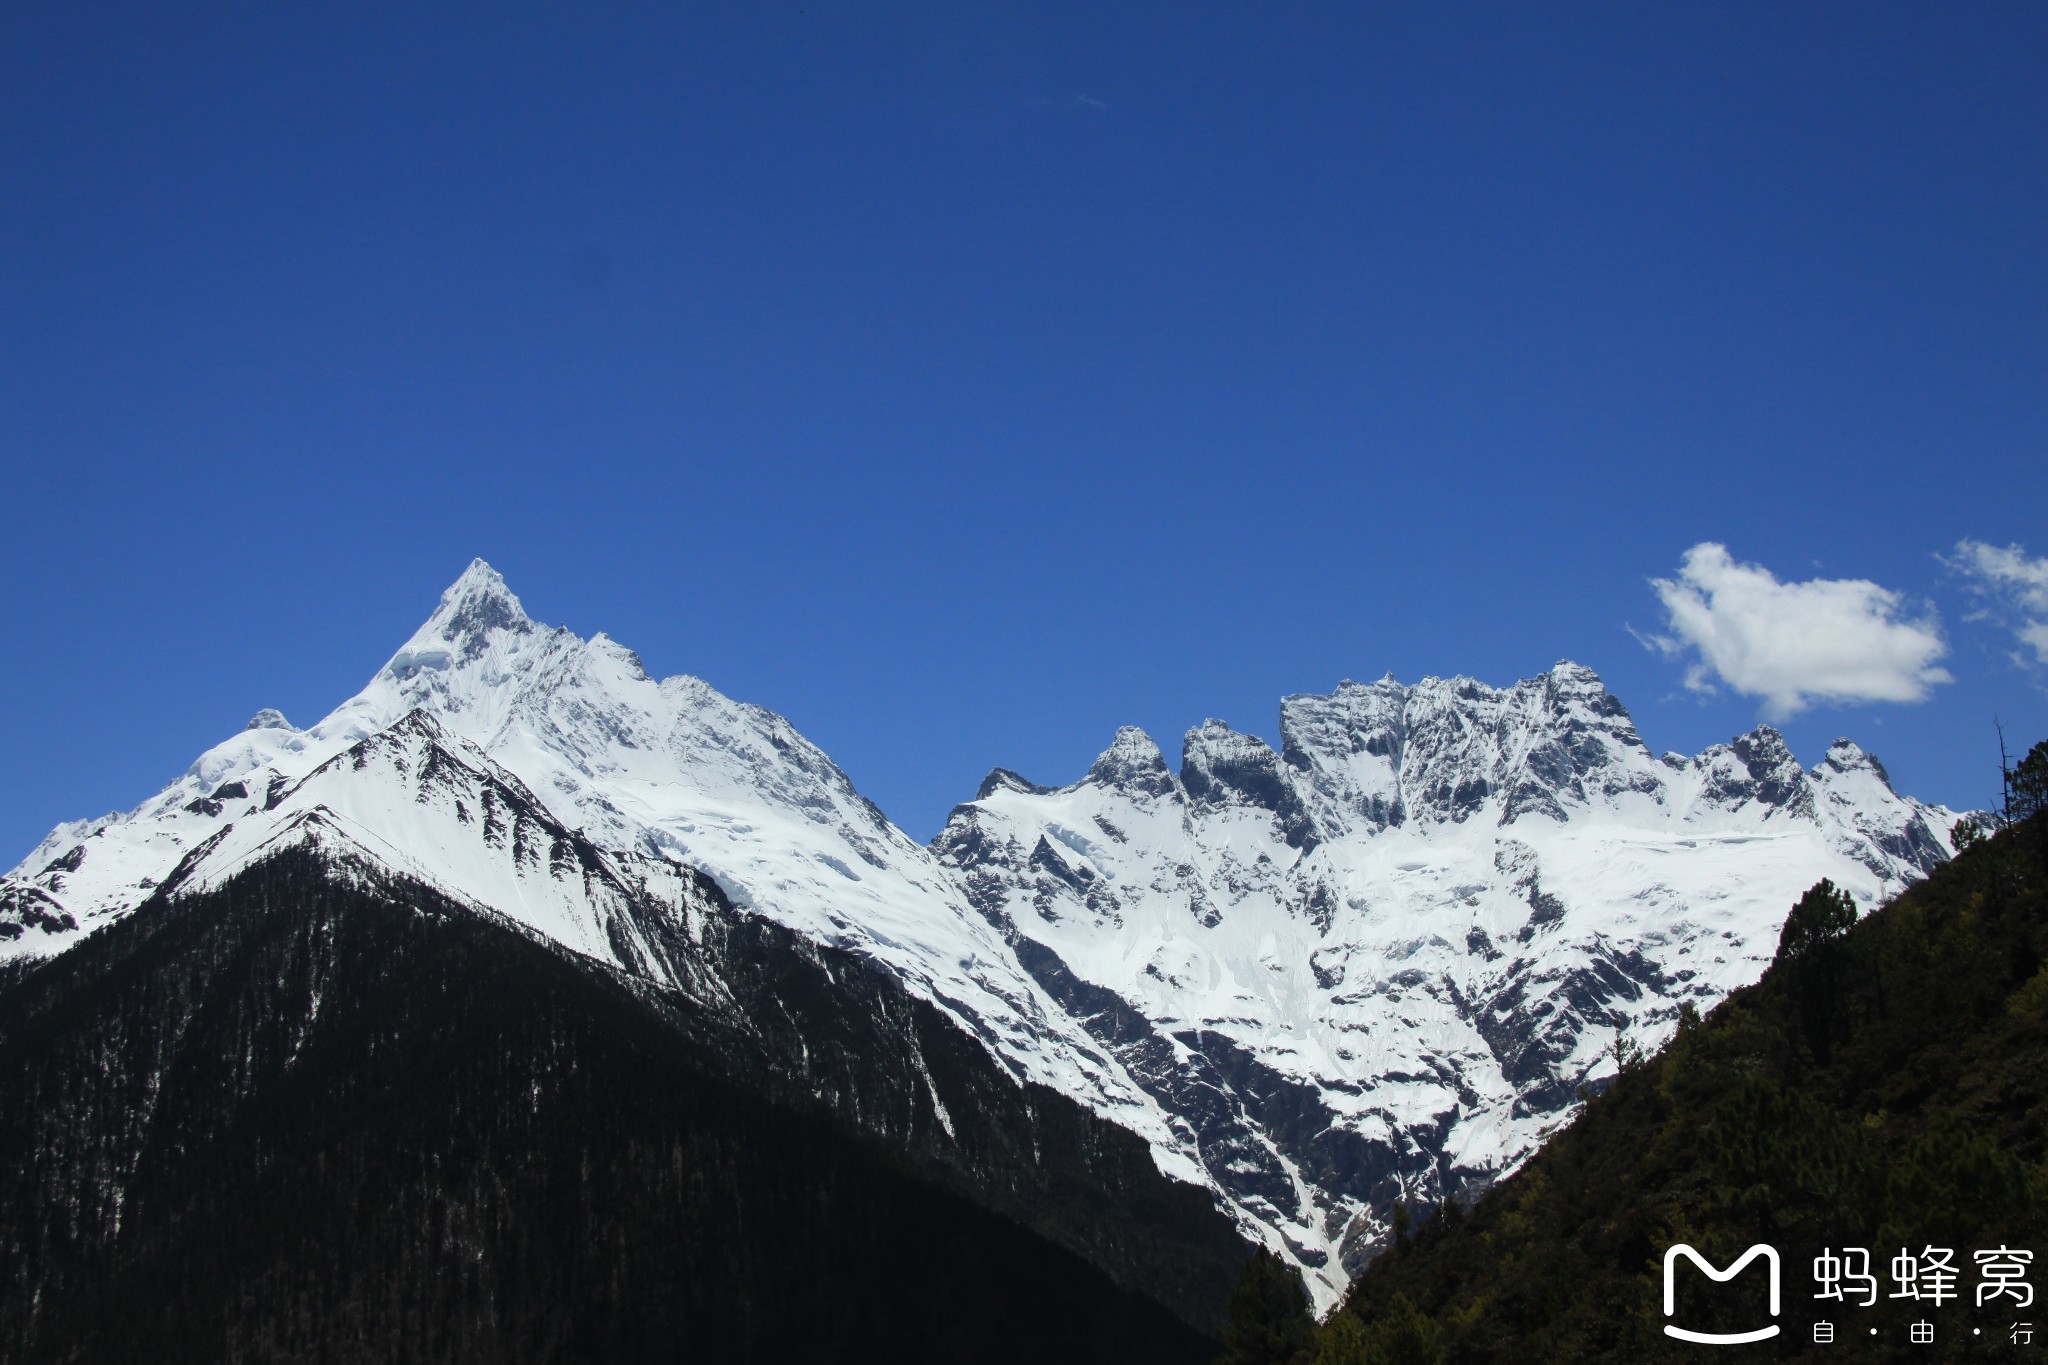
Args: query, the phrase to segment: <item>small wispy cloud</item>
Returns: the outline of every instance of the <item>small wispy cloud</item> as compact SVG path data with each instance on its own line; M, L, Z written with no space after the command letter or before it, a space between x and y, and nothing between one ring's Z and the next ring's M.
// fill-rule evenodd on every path
M1079 91L1055 96L1042 96L1031 102L1041 107L1047 108L1082 109L1101 112L1111 109L1109 102Z
M1965 579L1984 605L1972 618L1992 621L2007 628L2032 656L2017 651L2012 656L2019 664L2048 669L2048 557L2031 559L2019 544L2001 547L1970 539L1959 541L1952 555L1939 557L1945 565Z
M1926 699L1932 687L1953 680L1936 662L1947 650L1931 607L1923 617L1908 617L1902 595L1865 579L1830 579L1782 582L1764 566L1737 562L1723 545L1705 541L1687 550L1676 578L1650 580L1667 614L1667 633L1641 637L1648 646L1670 658L1690 660L1685 684L1694 691L1712 692L1717 684L1763 700L1769 717L1782 720L1806 708L1813 700L1917 702Z

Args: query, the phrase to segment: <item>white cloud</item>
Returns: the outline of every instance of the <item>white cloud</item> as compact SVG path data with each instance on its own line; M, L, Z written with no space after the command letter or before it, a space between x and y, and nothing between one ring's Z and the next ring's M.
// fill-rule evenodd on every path
M1969 539L1959 542L1953 556L1942 560L1951 569L1965 576L1987 605L1977 619L1991 619L2006 625L2033 654L2033 663L2048 667L2048 558L2029 558L2021 546L2000 547ZM2022 663L2028 662L2024 655L2014 655Z
M1953 681L1949 672L1933 664L1947 652L1933 610L1919 620L1902 616L1902 595L1868 581L1851 579L1781 582L1763 566L1736 562L1723 545L1706 541L1687 550L1677 578L1651 580L1667 612L1669 635L1652 636L1645 642L1671 658L1693 658L1685 683L1696 691L1713 691L1715 679L1738 692L1763 698L1773 720L1791 716L1814 700L1907 702L1924 700L1933 685Z

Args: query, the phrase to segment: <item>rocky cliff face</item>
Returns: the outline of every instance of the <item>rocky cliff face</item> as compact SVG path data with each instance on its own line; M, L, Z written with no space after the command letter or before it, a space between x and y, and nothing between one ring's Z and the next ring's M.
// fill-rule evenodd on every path
M1124 729L1081 781L1053 790L1001 772L953 816L933 846L1035 974L1157 1100L1218 1185L1313 1273L1337 1283L1378 1245L1397 1199L1436 1200L1484 1184L1519 1161L1575 1104L1579 1087L1610 1074L1617 1029L1654 1043L1687 1000L1706 1005L1762 971L1790 902L1819 876L1831 876L1868 907L1945 859L1951 814L1897 795L1877 762L1845 739L1809 772L1767 726L1690 759L1649 753L1621 704L1589 669L1567 663L1503 690L1465 678L1355 684L1282 702L1280 751L1213 720L1187 733L1177 773L1143 732Z
M733 969L692 954L690 878L705 875L735 912L876 968L986 1050L1017 1086L1044 1085L1140 1135L1165 1173L1206 1187L1247 1234L1288 1251L1327 1303L1380 1235L1395 1199L1443 1197L1512 1166L1600 1075L1617 1020L1650 1041L1686 999L1710 1000L1759 973L1792 898L1825 874L1869 904L1945 857L1949 817L1894 793L1880 766L1845 740L1807 771L1768 727L1690 759L1648 754L1623 708L1588 670L1569 664L1505 690L1464 679L1355 684L1282 702L1280 751L1214 720L1188 733L1177 769L1141 731L1124 729L1081 781L1053 790L998 768L928 849L902 834L788 721L687 677L652 680L630 649L532 622L497 575L479 561L361 693L303 731L267 710L135 811L60 826L0 884L0 963L57 955L157 894L200 895L284 849L312 845L345 865L400 875L607 968L715 1006Z

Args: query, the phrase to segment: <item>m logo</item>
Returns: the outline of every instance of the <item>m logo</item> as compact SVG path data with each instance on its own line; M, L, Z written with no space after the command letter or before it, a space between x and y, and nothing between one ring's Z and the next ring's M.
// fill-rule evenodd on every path
M1718 1271L1688 1244L1675 1244L1667 1250L1663 1263L1663 1301L1665 1317L1673 1316L1676 1306L1674 1270L1677 1259L1683 1255L1711 1280L1720 1283L1731 1280L1759 1256L1767 1260L1769 1272L1769 1310L1772 1317L1779 1316L1781 1304L1780 1279L1780 1258L1775 1248L1765 1244L1753 1245L1725 1271ZM1776 1336L1781 1329L1775 1324L1749 1332L1733 1333L1701 1333L1666 1323L1664 1331L1668 1337L1699 1344L1739 1344L1761 1341Z

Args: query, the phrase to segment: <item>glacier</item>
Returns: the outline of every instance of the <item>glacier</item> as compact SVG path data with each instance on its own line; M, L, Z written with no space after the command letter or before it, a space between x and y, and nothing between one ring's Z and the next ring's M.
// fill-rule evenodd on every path
M687 676L652 679L629 648L532 621L497 572L477 560L363 690L306 730L267 709L133 811L59 825L0 882L0 962L53 956L162 890L212 886L280 848L310 842L415 879L615 969L679 990L715 991L644 922L650 896L688 914L687 878L706 873L739 909L879 964L969 1032L1015 1077L1051 1086L1146 1139L1162 1172L1205 1187L1248 1236L1288 1256L1325 1307L1385 1240L1396 1203L1464 1197L1510 1170L1610 1074L1618 1035L1654 1045L1688 1002L1705 1007L1762 972L1791 901L1825 875L1870 908L1947 858L1955 813L1896 793L1879 761L1845 739L1807 769L1767 725L1692 757L1652 754L1594 672L1569 662L1503 690L1465 678L1354 684L1281 702L1281 749L1212 720L1187 733L1177 768L1144 731L1123 729L1083 777L1055 789L998 767L927 848L896 827L783 718Z

